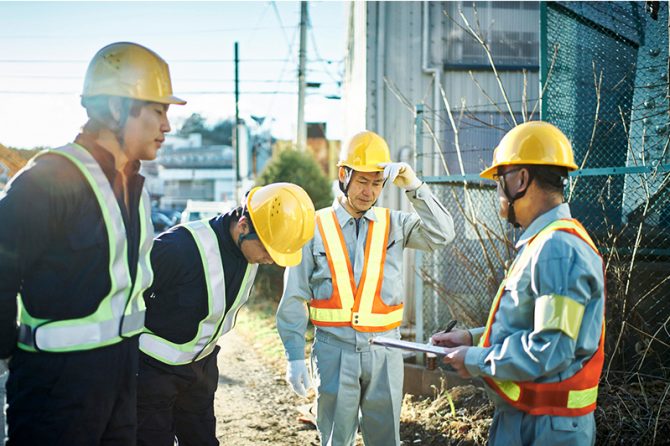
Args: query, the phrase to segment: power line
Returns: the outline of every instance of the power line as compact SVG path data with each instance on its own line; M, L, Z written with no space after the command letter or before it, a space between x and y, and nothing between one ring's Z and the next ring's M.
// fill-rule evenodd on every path
M0 63L9 63L7 64L20 63L30 64L37 63L83 63L87 64L90 60L56 59L0 59ZM233 63L234 59L170 59L171 64L178 62L179 63ZM250 63L281 63L285 62L285 59L266 59L261 58L257 59L243 59L239 62Z
M134 33L134 35L143 37L148 36L182 36L186 38L195 34L205 34L223 32L232 32L249 31L250 27L235 27L233 28L222 28L202 29L183 31L175 33L174 31L153 33ZM102 34L95 32L91 33L79 33L68 35L63 35L62 33L54 34L32 35L18 35L14 34L8 35L4 35L0 34L0 39L8 38L13 40L18 39L75 39L89 37L93 37L116 36L116 34ZM254 27L251 31L272 30L277 29L276 25L266 27Z
M285 27L277 6L274 0L270 2L272 6L275 13L275 17L276 17L282 31L283 36L285 41L289 48L292 48L295 37L295 30L296 30L295 26L291 28L294 30L294 36L290 41L286 32L287 27ZM289 50L288 58L292 56L292 52ZM293 63L295 61L292 59Z
M247 29L247 35L246 39L242 40L242 43L245 44L249 43L256 32L265 29L259 26L259 25L265 16L267 12L271 5L268 2L262 12L262 13L258 15L258 18L254 27ZM282 34L285 31L282 29Z
M290 62L296 62L292 57L293 53L293 49L299 30L299 26L295 26L294 29L293 35L290 41L287 38L286 40L288 44L288 53L285 58L285 62L282 67L279 78L280 81L283 80ZM275 13L276 18L283 28L283 22L275 1L272 1L272 3ZM265 114L266 116L271 114L274 106L274 99L271 99L266 113ZM287 37L285 34L285 38Z
M331 63L325 63L325 59L322 58L319 53L316 41L316 37L313 29L310 25L309 29L313 47L317 57L316 61L320 62L324 63L324 67L324 70L328 75L331 79L337 83L342 81L336 80L334 76L333 76L328 68Z
M14 78L23 79L52 79L75 80L82 80L84 76L48 75L18 74L0 74L0 79L10 79ZM233 82L234 79L202 78L189 78L173 77L180 82L219 82L223 83L228 82ZM271 84L294 83L294 80L270 79L241 79L240 82L245 83L267 83ZM330 81L320 81L323 84L334 83Z
M78 91L18 91L0 90L0 94L5 95L78 95L82 93ZM241 95L297 95L297 91L282 91L278 90L256 91L250 90L240 92ZM189 95L221 95L234 94L234 91L216 90L210 90L204 91L181 91L178 93L184 96ZM317 92L307 92L308 95L315 96L322 96L322 94Z

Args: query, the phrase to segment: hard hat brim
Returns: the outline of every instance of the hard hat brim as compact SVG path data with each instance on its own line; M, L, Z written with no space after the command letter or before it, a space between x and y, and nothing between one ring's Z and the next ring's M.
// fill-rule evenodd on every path
M281 253L265 245L265 248L272 258L276 264L282 267L290 267L295 266L301 263L302 257L302 248L293 253Z
M383 172L384 169L380 167L374 166L353 166L348 163L344 162L339 162L336 167L348 167L355 171L368 173L369 172Z
M482 178L490 180L494 180L494 175L497 171L498 166L496 165L488 168L482 171L479 175Z
M125 97L136 100L140 101L151 102L161 104L184 105L188 102L176 96L160 97L151 97L137 98L129 96L120 96L116 94L107 93L101 92L102 93L90 94L81 94L81 99L86 98L98 96L112 96Z
M494 181L495 181L494 175L497 173L497 169L502 166L520 165L539 166L552 166L565 167L569 171L574 171L580 169L577 165L573 163L559 163L551 164L539 162L531 162L520 160L517 162L505 162L494 165L482 171L479 175L480 177Z
M160 102L158 103L171 104L180 105L184 105L188 102L184 100L175 96L171 96L167 98L165 98L165 102Z

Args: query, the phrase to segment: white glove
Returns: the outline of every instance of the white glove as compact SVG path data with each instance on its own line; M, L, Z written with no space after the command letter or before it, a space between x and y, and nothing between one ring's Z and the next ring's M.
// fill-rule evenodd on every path
M422 182L417 176L409 164L402 162L396 163L380 163L378 166L384 169L383 175L384 179L387 179L391 181L397 186L403 189L410 191L414 190L421 186Z
M306 367L304 360L300 359L300 360L290 360L287 365L286 378L295 393L305 398L308 389L312 387L311 379Z

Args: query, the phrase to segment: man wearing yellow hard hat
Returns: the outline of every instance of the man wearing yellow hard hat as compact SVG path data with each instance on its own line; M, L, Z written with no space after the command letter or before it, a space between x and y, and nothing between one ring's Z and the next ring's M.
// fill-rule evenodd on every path
M594 445L596 432L594 417L599 381L604 359L604 319L605 293L603 263L595 244L581 224L571 216L569 205L563 200L563 190L569 172L577 169L569 140L557 127L545 122L529 122L516 126L505 135L494 152L492 166L479 174L484 178L497 181L501 216L524 230L516 245L518 252L495 298L485 327L433 335L433 343L450 347L444 361L450 364L464 377L482 377L487 385L487 391L497 406L488 442L492 445L530 444L545 445Z
M143 186L144 178L139 174L140 160L153 160L171 127L166 116L169 105L186 103L173 95L168 65L157 53L135 43L121 42L104 47L93 56L87 71L81 101L89 119L73 143L38 154L8 185L0 204L0 358L10 358L7 386L8 445L132 445L136 437L136 389L138 336L144 325L144 304L141 293L153 281L149 255L153 235L149 197Z
M402 321L405 290L403 284L403 254L406 247L430 251L444 246L454 238L452 218L426 185L419 180L410 166L405 163L392 163L386 141L374 132L367 131L354 135L340 156L338 178L342 193L331 206L317 212L315 237L303 249L303 261L286 272L285 288L277 313L277 327L286 351L288 381L296 393L305 396L311 381L305 363L305 332L309 319L315 325L315 334L311 366L316 378L317 406L317 423L322 445L353 445L359 424L366 446L400 445L399 426L403 381L403 360L401 352L368 343L373 336L400 337L399 328ZM402 212L374 206L387 179L405 191L415 212Z
M172 446L177 438L181 445L218 445L215 429L214 397L219 377L217 362L217 340L234 326L237 313L248 299L259 263L293 267L301 262L303 245L314 236L314 205L302 187L289 183L275 183L251 190L243 206L209 220L196 221L176 227L156 237L151 255L155 277L154 284L145 292L147 332L140 336L140 368L138 382L138 444L149 446Z

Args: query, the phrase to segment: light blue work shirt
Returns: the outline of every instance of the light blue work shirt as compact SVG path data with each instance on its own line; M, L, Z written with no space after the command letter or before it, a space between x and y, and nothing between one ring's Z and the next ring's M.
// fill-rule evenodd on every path
M518 280L509 280L505 287L491 330L490 347L473 347L468 349L464 364L472 376L493 377L499 380L546 382L562 381L574 375L598 349L603 324L605 297L603 267L601 259L586 242L574 235L563 231L554 231L542 244L525 267L519 272ZM540 297L553 294L563 296L573 300L584 307L584 313L576 340L556 329L535 329L534 324L535 301ZM524 232L516 245L519 257L527 247L530 240L549 224L559 219L572 218L568 204L560 204L535 219ZM563 421L572 420L566 428L580 430L582 421L589 424L594 417L590 414L580 417L546 417L546 426L558 426ZM498 411L517 411L488 386L487 390ZM484 332L484 327L471 330L475 346ZM501 444L512 440L499 438Z
M405 192L416 213L390 210L390 226L381 295L384 304L392 306L403 303L405 295L403 280L403 249L410 248L431 251L452 241L454 237L453 221L451 215L434 196L427 185L422 184L418 189ZM283 295L277 311L277 328L284 345L288 360L305 359L305 334L309 318L306 304L312 299L329 299L332 294L332 279L321 234L317 229L313 239L303 247L301 264L286 269ZM332 205L342 232L357 285L360 281L364 266L365 245L370 221L377 221L372 209L368 210L360 220L357 234L355 220L336 198ZM349 326L316 326L316 332L327 336L335 342L355 346L357 352L369 350L369 339L373 336L385 336L400 337L397 329L379 333L358 332Z

